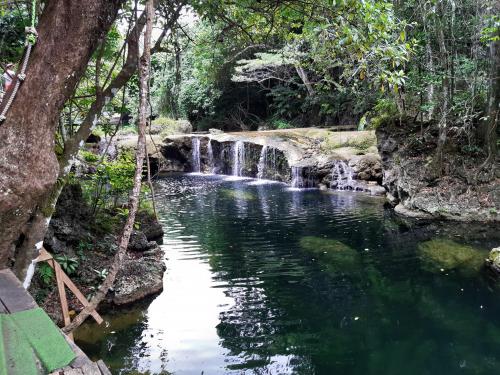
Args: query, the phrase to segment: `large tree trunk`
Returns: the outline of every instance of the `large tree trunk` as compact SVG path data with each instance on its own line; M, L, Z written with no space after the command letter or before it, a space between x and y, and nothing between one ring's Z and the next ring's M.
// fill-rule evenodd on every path
M0 268L6 266L9 257L15 249L23 240L23 230L37 205L54 185L58 174L58 164L54 149L54 137L59 115L65 102L73 92L91 56L99 41L107 32L115 19L123 0L52 0L47 2L38 26L38 42L33 52L27 71L27 76L18 93L4 123L0 124Z

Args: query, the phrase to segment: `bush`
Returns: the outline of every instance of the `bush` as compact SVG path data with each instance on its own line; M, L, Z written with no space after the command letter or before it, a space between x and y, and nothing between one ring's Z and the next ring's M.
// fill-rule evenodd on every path
M151 129L151 134L161 134L162 137L167 137L171 135L178 134L186 134L192 132L192 127L188 120L175 120L170 118L164 117L159 117L152 122Z
M80 150L79 153L80 156L85 162L90 163L95 163L99 160L99 156L89 151L84 150Z
M399 116L399 112L396 103L391 99L380 99L374 107L371 114L372 116L369 125L365 128L370 129L376 129L382 125L386 123L391 122Z
M295 127L289 122L283 119L273 119L271 122L271 128L276 129L290 129Z

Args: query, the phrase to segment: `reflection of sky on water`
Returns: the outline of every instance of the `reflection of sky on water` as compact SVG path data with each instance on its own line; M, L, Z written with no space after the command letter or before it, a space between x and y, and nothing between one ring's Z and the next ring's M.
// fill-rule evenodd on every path
M263 308L266 299L263 289L258 287L259 282L258 278L253 279L232 280L229 289L225 282L216 281L205 256L200 256L200 246L195 236L178 236L181 226L171 233L175 239L168 236L163 247L166 253L168 268L164 281L164 292L153 301L147 311L147 328L143 333L136 349L141 353L136 365L140 371L158 372L167 370L176 374L200 374L203 370L205 374L235 373L242 374L247 373L238 367L240 363L266 363L266 374L292 374L291 361L296 360L297 356L277 355L268 357L240 354L235 356L227 349L221 346L217 328L224 313L236 307L236 302L245 306L245 301L234 301L252 295L252 303L259 301ZM231 370L232 365L237 369Z
M163 246L166 251L168 269L164 281L164 292L157 298L153 302L148 309L148 330L143 333L141 346L145 342L149 349L148 356L139 360L139 366L142 370L159 371L162 365L157 361L162 351L166 351L168 355L168 370L173 371L177 374L199 374L203 370L207 374L221 371L226 365L224 358L227 353L226 349L220 347L216 327L219 321L219 313L233 304L233 300L224 294L224 289L218 287L222 283L214 282L208 263L197 256L199 245L195 237L191 236L167 240Z

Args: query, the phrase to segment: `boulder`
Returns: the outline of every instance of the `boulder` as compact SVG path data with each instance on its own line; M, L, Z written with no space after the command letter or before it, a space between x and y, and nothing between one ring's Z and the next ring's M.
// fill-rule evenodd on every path
M497 274L500 275L500 247L496 247L498 248L493 248L489 254L488 258L486 260L486 265Z
M159 249L154 256L146 256L136 259L130 258L125 260L117 276L114 287L114 293L112 297L112 302L116 305L123 305L132 303L140 300L148 296L156 294L162 291L163 287L163 275L166 269L165 265L158 259Z
M144 211L140 211L137 215L136 220L140 225L139 229L143 232L146 237L148 241L155 241L161 243L164 233L163 228L154 215Z
M372 181L382 181L382 166L380 157L376 154L367 154L353 157L349 162L349 165L353 170L356 174L357 180Z
M150 243L147 238L145 234L142 231L134 230L131 234L128 246L128 250L130 251L137 252L143 252L149 250L152 246L155 247L156 243L154 242Z

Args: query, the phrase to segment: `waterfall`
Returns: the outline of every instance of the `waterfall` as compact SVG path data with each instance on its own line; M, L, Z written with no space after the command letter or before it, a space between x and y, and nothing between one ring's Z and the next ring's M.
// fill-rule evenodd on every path
M272 150L270 164L273 174L276 175L277 171L277 161L276 163L277 157L277 153L276 148L272 148Z
M314 187L314 181L310 173L310 171L307 171L307 178L304 178L303 173L304 168L302 167L291 167L292 173L292 187L295 188L310 188Z
M192 160L193 172L197 173L201 172L201 164L200 149L200 145L201 143L200 138L194 137L196 138L192 138Z
M238 141L234 143L233 148L233 166L232 175L240 177L243 176L243 170L245 166L245 145L243 141Z
M334 181L337 183L336 188L338 190L347 190L351 189L355 190L355 186L353 174L354 174L353 169L344 161L341 160L336 162L333 168L332 175L332 186Z
M214 173L215 175L215 164L212 146L212 142L211 139L209 139L207 147L207 152L208 160L210 168L211 173Z
M262 180L265 176L266 169L267 165L267 160L268 146L263 146L261 152L258 164L258 169L257 178Z

